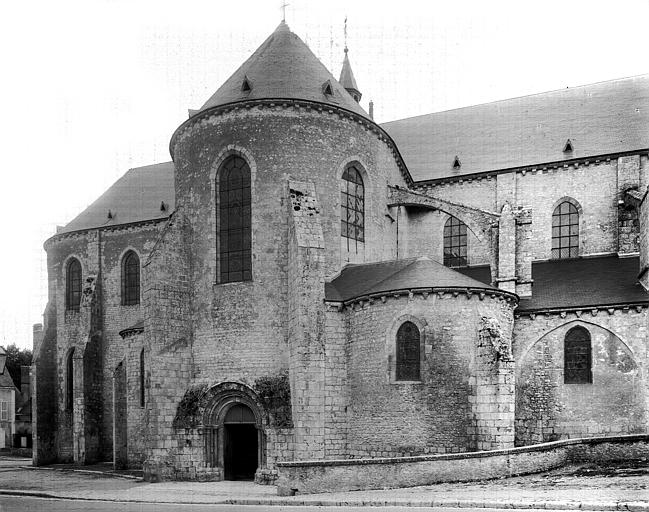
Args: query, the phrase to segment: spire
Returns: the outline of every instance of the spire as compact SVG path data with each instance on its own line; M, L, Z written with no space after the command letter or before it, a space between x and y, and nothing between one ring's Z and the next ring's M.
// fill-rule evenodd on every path
M362 96L361 92L359 91L352 71L350 62L348 56L348 49L345 45L344 52L344 58L340 77L339 82L347 91L353 98L358 104Z

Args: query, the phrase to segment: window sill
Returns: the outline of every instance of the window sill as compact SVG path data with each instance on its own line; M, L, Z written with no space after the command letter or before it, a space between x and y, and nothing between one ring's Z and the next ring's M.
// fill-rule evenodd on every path
M398 380L400 381L394 380L390 382L390 384L397 385L419 385L423 384L423 381L419 380L414 381Z

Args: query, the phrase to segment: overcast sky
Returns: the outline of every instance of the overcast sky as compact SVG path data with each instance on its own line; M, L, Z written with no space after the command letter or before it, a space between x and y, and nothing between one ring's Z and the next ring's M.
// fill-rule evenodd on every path
M276 27L282 18L281 0L222 1L218 0L56 0L5 2L0 23L3 75L0 85L3 119L1 125L2 170L0 234L4 249L0 253L0 345L31 346L31 325L41 320L47 297L44 240L84 209L129 168L169 160L168 142L175 128L187 118L187 108L198 108ZM379 122L507 98L647 73L649 69L645 24L649 17L649 0L563 1L415 1L287 0L286 21L338 78L343 55L343 22L347 15L349 56L366 107L371 98L375 104L375 119Z

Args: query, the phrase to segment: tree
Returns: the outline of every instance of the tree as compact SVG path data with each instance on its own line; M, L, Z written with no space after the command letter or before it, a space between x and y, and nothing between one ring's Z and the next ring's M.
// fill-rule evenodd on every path
M21 373L21 366L27 365L27 366L31 365L32 359L32 351L28 349L20 349L15 343L13 343L5 348L7 356L6 363L6 368L12 378L14 383L18 389L20 389Z

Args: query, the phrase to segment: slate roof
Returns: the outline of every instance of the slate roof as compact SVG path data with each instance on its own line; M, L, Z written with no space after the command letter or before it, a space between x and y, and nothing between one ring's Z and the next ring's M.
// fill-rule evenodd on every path
M357 85L351 66L348 55L348 50L346 47L344 53L344 58L340 76L339 83L346 89L353 89L360 92Z
M366 112L353 99L299 37L291 32L286 22L281 22L277 28L266 40L212 96L197 112L219 105L255 99L303 99L338 106L367 117ZM325 95L323 85L327 80L331 85L334 95ZM241 89L246 77L252 89L247 92Z
M561 161L569 159L649 148L649 75L642 75L472 106L393 121L381 125L395 141L414 180L419 181ZM569 153L562 152L569 138L574 150ZM452 169L456 155L462 166L458 169Z
M325 300L335 302L341 302L362 296L398 290L425 288L453 288L496 289L489 285L462 274L428 258L423 257L410 259L394 260L364 264L349 264L344 267L340 274L329 282L325 283Z
M614 255L604 257L569 260L559 260L533 263L532 267L533 289L531 298L521 298L517 311L527 311L581 307L649 303L649 295L636 280L640 269L638 257L620 258Z
M175 202L174 183L174 168L173 161L131 169L119 179L102 195L69 223L57 231L57 234L93 228L112 226L147 220L163 219L169 216L174 209ZM166 211L161 211L161 202L166 204ZM109 220L108 215L109 209L113 217Z
M10 375L9 371L5 368L4 372L0 374L0 388L11 388L17 391L18 391Z

